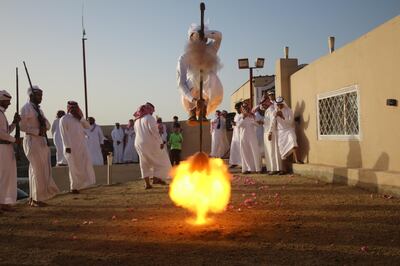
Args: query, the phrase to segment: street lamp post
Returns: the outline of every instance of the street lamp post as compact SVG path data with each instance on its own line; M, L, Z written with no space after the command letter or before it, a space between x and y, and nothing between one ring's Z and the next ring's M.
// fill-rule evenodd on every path
M238 65L239 69L249 69L249 73L250 91L250 107L252 110L253 106L254 99L253 86L253 69L256 68L263 68L265 60L264 58L257 58L256 63L255 61L255 66L251 67L249 66L249 62L248 58L241 58L243 59L238 59Z

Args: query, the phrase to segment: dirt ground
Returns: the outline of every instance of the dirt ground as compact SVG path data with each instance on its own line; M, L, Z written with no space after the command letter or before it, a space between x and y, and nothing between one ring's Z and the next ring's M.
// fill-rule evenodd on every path
M80 195L64 194L50 200L48 207L32 208L20 203L16 208L16 212L0 214L0 264L17 265L206 265L400 265L400 200L387 195L381 195L345 186L328 184L308 178L298 176L234 175L231 203L225 213L214 215L212 224L201 226L193 226L184 221L191 215L186 211L173 205L168 196L168 188L159 186L151 190L144 190L142 181L134 181L124 184L98 187L82 191Z

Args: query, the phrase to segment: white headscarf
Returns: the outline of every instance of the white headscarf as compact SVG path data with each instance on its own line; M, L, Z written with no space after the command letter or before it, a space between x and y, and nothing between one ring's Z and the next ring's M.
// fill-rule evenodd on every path
M201 28L201 26L195 23L192 23L189 28L188 31L188 39L190 39L190 38L193 33L197 33ZM206 30L207 32L208 28L205 24L204 29L205 32Z
M10 100L12 97L6 90L0 90L0 100Z
M278 96L275 101L277 104L285 104L286 106L286 104L283 97L279 96Z
M37 85L33 85L33 86L28 88L27 91L28 96L32 95L35 91L42 91L42 89Z

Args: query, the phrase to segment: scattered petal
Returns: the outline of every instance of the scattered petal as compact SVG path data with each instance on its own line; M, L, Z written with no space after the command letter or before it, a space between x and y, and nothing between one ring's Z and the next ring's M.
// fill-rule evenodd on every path
M116 220L117 216L115 215L113 215L112 218L112 220Z
M139 220L135 218L134 218L130 220L133 222L137 222Z
M363 252L368 252L368 247L367 246L363 246L359 249Z

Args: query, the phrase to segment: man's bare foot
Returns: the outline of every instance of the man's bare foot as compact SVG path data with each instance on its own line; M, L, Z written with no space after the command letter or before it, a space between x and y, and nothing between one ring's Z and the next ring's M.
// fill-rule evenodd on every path
M72 189L70 192L70 193L75 194L79 194L80 193L79 190L75 189Z

